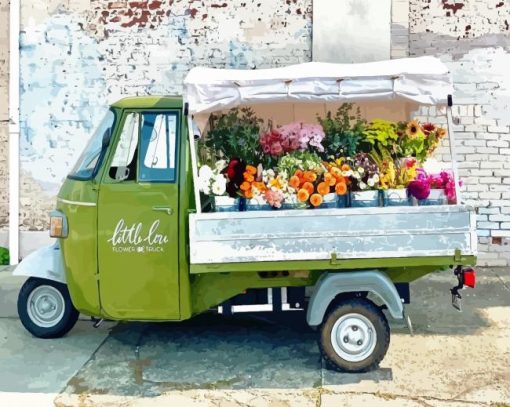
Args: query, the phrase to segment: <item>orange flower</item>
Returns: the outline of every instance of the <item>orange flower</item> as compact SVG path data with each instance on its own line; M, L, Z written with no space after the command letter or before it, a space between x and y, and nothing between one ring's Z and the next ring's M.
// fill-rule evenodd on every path
M318 184L317 190L320 195L325 195L329 193L330 192L330 188L329 184L325 182L322 182Z
M330 171L330 172L335 178L339 178L337 177L342 176L342 174L341 170L337 167L332 167Z
M310 203L315 207L317 207L322 204L323 200L321 195L316 193L310 197Z
M305 189L308 193L310 195L314 193L314 186L313 184L309 182L305 182L302 186L302 189Z
M304 175L302 170L299 169L295 171L294 175L298 177L299 179L303 178L303 174Z
M250 189L246 191L245 190L244 194L247 199L249 199L253 198L254 195L251 189Z
M311 171L305 171L303 176L304 180L310 182L314 182L317 178L317 174Z
M240 189L243 191L248 191L251 187L251 183L246 181L241 184Z
M335 186L336 182L336 178L331 174L329 173L325 173L324 176L324 182L328 184L330 186Z
M246 170L243 174L244 178L245 181L249 182L253 182L254 180L254 176L248 172Z
M335 188L335 191L337 195L345 195L347 191L347 186L345 183L341 182L337 184Z
M335 180L336 181L335 184L342 183L347 183L346 178L347 177L344 177L340 175L341 176L336 177Z
M300 180L298 176L295 175L290 178L289 183L290 186L295 189L298 189L300 185Z
M343 164L341 167L341 171L349 171L351 169L349 165L347 164Z
M309 197L309 192L305 189L303 188L299 190L298 193L297 197L300 202L305 202L307 201Z
M264 183L262 182L253 182L252 185L254 187L260 191L265 191L266 189L266 187Z
M257 172L257 168L253 166L249 165L247 165L246 168L246 172L247 172L252 175L255 175Z

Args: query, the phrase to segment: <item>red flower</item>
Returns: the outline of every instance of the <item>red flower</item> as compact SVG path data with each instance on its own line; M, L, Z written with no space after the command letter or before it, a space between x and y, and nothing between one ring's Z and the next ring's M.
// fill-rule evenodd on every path
M428 136L430 133L431 132L435 130L435 125L431 123L426 123L422 125L422 130L424 133L424 134Z

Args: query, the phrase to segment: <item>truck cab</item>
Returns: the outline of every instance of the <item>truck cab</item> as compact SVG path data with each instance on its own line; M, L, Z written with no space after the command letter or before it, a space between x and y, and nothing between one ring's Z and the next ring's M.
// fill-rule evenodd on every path
M184 219L191 207L190 183L186 181L189 171L189 154L186 144L186 122L183 118L183 103L180 97L144 97L124 99L112 105L98 129L65 181L58 195L57 208L67 224L68 238L59 239L68 287L75 306L82 313L116 319L178 320L181 316L181 307L189 313L189 302L181 304L180 299L190 297L180 295L179 288L188 289L186 262L178 259L186 254L185 223Z

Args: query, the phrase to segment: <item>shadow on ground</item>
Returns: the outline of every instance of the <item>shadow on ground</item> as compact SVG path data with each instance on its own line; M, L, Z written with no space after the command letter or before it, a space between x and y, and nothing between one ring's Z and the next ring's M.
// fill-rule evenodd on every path
M324 368L316 342L317 334L306 325L304 313L294 312L276 316L262 314L227 317L211 314L203 315L188 321L177 323L121 323L112 329L109 337L79 372L69 382L64 392L140 396L155 396L173 390L204 389L240 389L279 388L296 389L357 383L361 381L385 382L394 380L392 370L383 368L366 374L340 374ZM477 290L463 291L465 309L461 314L451 307L449 290L455 283L453 276L445 278L445 273L428 276L412 285L412 304L406 309L414 320L415 333L421 336L442 335L466 336L480 333L493 324L486 310L510 306L510 290L498 275L488 271L480 276ZM393 324L392 332L408 334L403 325Z
M356 375L338 373L324 370L316 342L316 333L307 327L303 313L295 312L293 316L285 315L281 318L247 315L228 317L217 315L202 315L192 320L179 323L123 323L114 328L105 344L99 349L91 360L69 383L66 393L82 393L156 396L167 391L194 389L301 388L319 387L326 384L340 384L355 383L361 380L392 380L391 369L381 369L375 372Z

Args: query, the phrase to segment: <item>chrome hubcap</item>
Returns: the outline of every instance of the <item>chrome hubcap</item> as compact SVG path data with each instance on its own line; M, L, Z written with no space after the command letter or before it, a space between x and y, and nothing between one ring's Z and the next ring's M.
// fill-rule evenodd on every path
M331 332L331 339L332 345L336 353L343 359L350 362L359 362L369 357L374 351L377 340L377 336L374 325L364 315L351 313L343 316L336 321Z
M29 316L34 323L41 327L49 328L54 326L60 322L64 314L65 308L65 303L62 294L55 287L44 285L38 287L31 292L28 298L27 305L27 311Z

